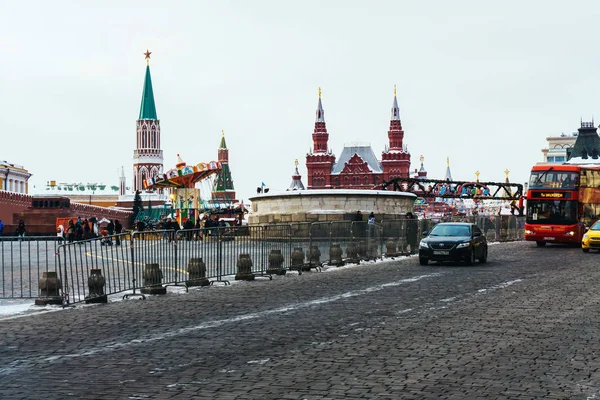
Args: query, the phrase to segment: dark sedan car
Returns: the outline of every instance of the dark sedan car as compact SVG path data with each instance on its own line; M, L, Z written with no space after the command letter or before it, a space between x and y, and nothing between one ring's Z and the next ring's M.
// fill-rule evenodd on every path
M468 265L473 265L476 259L481 263L485 263L487 260L488 247L486 239L479 227L471 223L439 223L433 227L431 231L421 241L419 245L419 261L421 265L427 265L429 261L463 261Z

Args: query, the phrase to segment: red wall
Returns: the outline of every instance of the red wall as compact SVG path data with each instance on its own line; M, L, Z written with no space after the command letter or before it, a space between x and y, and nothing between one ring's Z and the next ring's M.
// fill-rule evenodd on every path
M70 203L70 208L31 208L33 196L8 192L4 191L0 191L0 220L2 220L5 226L4 231L4 236L13 235L20 219L24 221L29 235L56 235L56 218L65 217L77 217L88 218L95 217L99 219L105 218L113 220L118 218L125 228L129 228L129 218L131 211L116 210L97 206L77 203Z

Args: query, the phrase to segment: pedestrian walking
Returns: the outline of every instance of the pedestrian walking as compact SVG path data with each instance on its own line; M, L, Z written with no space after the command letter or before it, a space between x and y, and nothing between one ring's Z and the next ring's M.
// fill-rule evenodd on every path
M411 254L415 254L417 249L417 240L418 226L418 222L415 216L411 212L407 212L405 216L406 218L406 230L407 250Z
M64 227L62 224L60 224L57 229L57 236L61 241L64 240L64 236L65 232Z
M74 223L73 220L69 220L68 222L67 233L67 239L69 243L73 242L75 240L76 236L76 228Z
M26 229L25 224L23 220L20 220L17 228L16 233L18 237L25 237L26 233Z
M372 211L369 215L367 223L368 227L368 235L370 238L374 236L375 226L375 216L373 212Z
M3 236L4 225L1 219L0 221L0 237Z
M114 225L114 229L116 236L117 234L115 241L116 239L116 245L118 246L121 244L120 235L122 233L123 227L119 220L115 220Z
M201 229L201 221L200 217L197 217L195 222L194 229L195 230L194 235L195 240L202 240Z
M108 243L109 241L112 246L112 237L114 234L115 229L115 225L114 222L109 220L109 221L106 228L108 235Z

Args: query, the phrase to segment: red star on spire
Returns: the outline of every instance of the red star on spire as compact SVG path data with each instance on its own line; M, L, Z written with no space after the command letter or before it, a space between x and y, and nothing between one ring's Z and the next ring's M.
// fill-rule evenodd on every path
M144 54L146 59L150 59L150 56L151 52L149 52L148 48L147 51L144 53L142 54Z

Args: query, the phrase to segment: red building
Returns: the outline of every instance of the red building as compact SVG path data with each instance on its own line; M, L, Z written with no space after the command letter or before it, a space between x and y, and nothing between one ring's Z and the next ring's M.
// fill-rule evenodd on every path
M307 189L328 189L332 188L357 189L370 189L382 183L396 177L409 177L410 161L410 154L403 142L404 137L396 95L396 89L394 86L394 97L388 136L389 142L379 160L370 146L364 145L345 146L336 163L336 157L328 146L329 135L327 131L322 104L320 88L313 137L313 149L306 157L306 163L308 179Z

